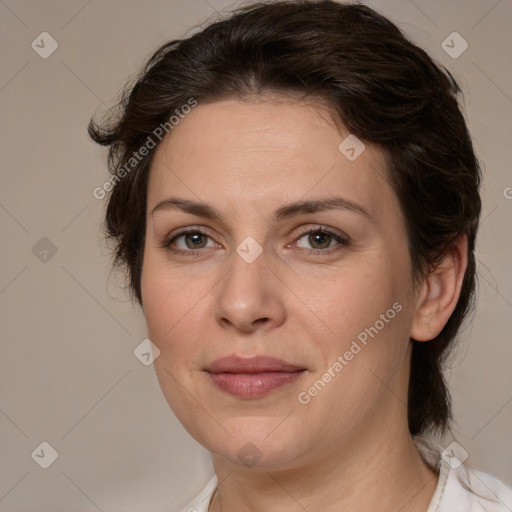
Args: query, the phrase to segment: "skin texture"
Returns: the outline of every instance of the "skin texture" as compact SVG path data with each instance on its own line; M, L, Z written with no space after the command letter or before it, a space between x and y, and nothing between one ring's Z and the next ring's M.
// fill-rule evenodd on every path
M404 220L396 196L386 179L382 150L365 141L366 149L355 161L349 161L337 148L349 133L336 127L328 111L319 106L274 96L247 101L227 100L198 105L159 146L150 173L142 285L143 308L150 338L161 351L154 363L162 391L178 419L197 441L210 451L220 484L209 509L215 511L337 511L341 510L426 511L437 483L437 474L422 461L408 432L406 407L412 338L427 342L439 333L456 305L465 267L466 240L462 237L447 254L443 266L414 288ZM211 362L227 355L275 357L307 369L296 381L259 398L237 398L216 388L203 368ZM374 325L397 302L402 308L361 349L307 404L299 403L298 394L307 390L348 350L361 332ZM345 208L302 214L276 221L271 214L288 203L337 196L358 204L368 215ZM221 213L222 220L209 219L169 207L153 208L170 197L208 203ZM235 250L248 237L252 237L263 251L256 260L248 264ZM302 234L307 228L327 229L350 241L346 245L333 237ZM176 237L170 247L181 253L162 247L187 226L202 230L206 235ZM239 453L244 446L257 463L246 465Z

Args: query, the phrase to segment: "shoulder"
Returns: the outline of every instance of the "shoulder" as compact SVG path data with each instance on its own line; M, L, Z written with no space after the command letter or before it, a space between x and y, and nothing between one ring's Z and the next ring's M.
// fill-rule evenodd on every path
M438 470L439 476L437 487L427 512L512 512L512 488L495 477L481 471L467 467L457 456L457 449L448 450L444 448L434 439L415 435L414 440L420 453L428 465Z
M468 468L462 464L452 467L445 462L447 475L444 487L439 504L438 512L512 512L512 488L496 478L488 474L474 469Z
M184 508L179 511L181 512L207 512L211 498L217 486L218 482L217 476L213 476L210 480L199 494Z

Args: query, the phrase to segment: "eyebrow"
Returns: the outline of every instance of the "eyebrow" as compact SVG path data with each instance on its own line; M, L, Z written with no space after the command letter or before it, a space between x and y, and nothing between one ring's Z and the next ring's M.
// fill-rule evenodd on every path
M274 212L272 221L277 222L289 218L303 214L314 213L338 209L346 210L366 216L369 220L373 220L369 213L360 205L354 202L341 197L330 197L324 198L301 201L289 204L281 207ZM160 202L155 206L151 212L152 215L159 211L168 210L181 210L187 213L201 217L214 220L223 220L222 214L212 206L206 203L171 197Z

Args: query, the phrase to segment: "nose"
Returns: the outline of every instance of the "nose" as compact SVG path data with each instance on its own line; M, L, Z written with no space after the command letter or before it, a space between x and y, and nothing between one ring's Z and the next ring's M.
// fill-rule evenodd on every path
M217 322L224 328L246 333L250 333L260 329L267 330L277 327L285 321L285 312L283 284L269 266L269 259L264 251L253 261L247 260L234 251L229 263L230 268L225 277L216 289L215 313Z

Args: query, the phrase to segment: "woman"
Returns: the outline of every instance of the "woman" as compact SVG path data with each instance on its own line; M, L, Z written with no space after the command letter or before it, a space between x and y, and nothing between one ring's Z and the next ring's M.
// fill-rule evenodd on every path
M369 510L415 512L500 511L512 508L512 490L491 476L463 466L464 449L455 443L445 450L426 438L450 428L450 402L441 364L473 302L475 271L475 242L480 212L480 169L457 98L459 88L450 73L437 67L423 50L409 42L393 23L366 6L323 1L282 2L253 4L183 40L171 41L156 52L108 125L90 124L92 139L108 147L112 187L105 220L108 234L116 243L116 261L127 268L131 290L142 308L155 351L155 367L165 399L188 432L211 453L216 475L186 511L312 511Z

